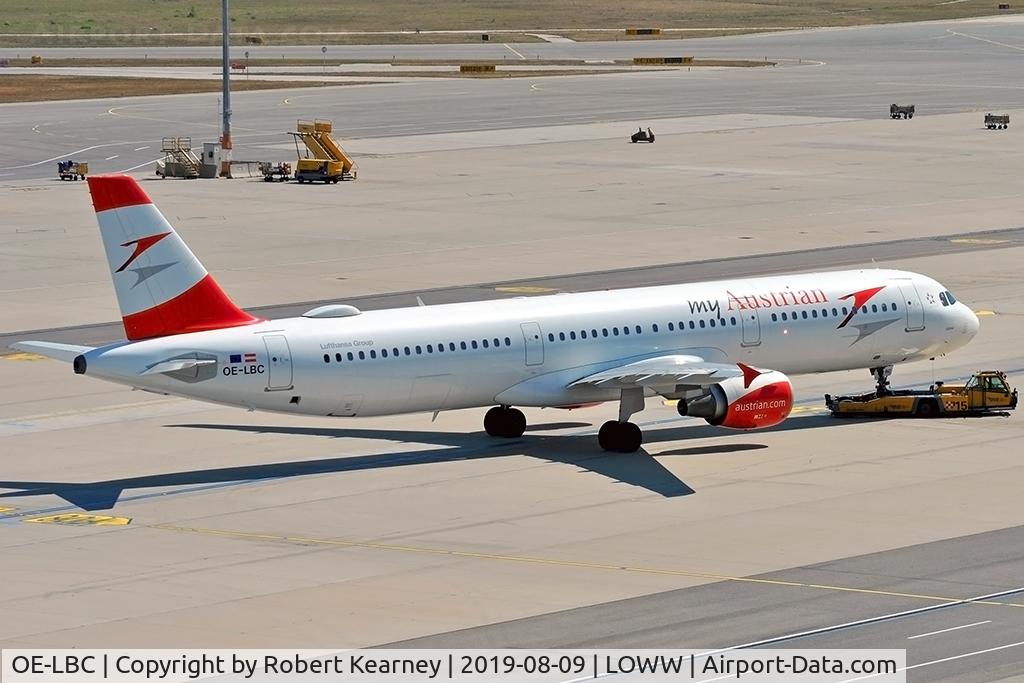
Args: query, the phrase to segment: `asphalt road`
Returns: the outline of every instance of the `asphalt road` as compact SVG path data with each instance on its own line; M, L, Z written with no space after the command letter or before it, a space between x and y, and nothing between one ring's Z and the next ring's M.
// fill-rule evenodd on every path
M873 259L885 259L888 265L902 259L1024 246L1024 227L1009 229L887 241L823 248L685 262L644 267L562 275L552 277L476 284L468 286L379 294L352 298L344 301L365 311L416 305L418 296L428 305L483 300L554 292L575 292L617 288L650 286L795 272L806 269L811 262L816 270L853 266L869 267ZM0 354L4 354L11 343L28 338L75 344L100 345L123 339L123 329L120 322L104 322L89 325L0 333ZM268 305L247 309L253 314L270 319L298 316L317 306L337 302L333 299Z
M677 71L531 79L462 80L448 79L355 86L235 93L232 99L236 158L272 158L297 118L331 118L343 137L359 138L609 121L640 122L651 119L741 112L863 118L886 117L890 102L915 103L920 115L1024 108L1024 90L1018 86L1024 40L1018 40L1021 24L1008 20L893 25L700 39L633 42L371 46L331 46L328 59L448 58L457 59L495 58L522 64L525 58L571 58L595 60L664 55L781 60L776 68ZM52 177L54 160L69 157L89 161L93 172L113 172L145 167L158 157L161 137L188 134L196 141L217 139L220 123L218 94L0 105L0 179ZM216 56L217 48L0 49L0 58L37 52L47 56ZM249 48L251 58L320 57L319 46ZM244 48L233 49L240 58Z
M907 648L908 681L996 681L1024 671L1024 561L1018 550L1024 542L1024 527L1017 527L849 558L777 572L672 591L394 643L385 647L424 648L697 648L713 650L756 647L824 649L839 648Z

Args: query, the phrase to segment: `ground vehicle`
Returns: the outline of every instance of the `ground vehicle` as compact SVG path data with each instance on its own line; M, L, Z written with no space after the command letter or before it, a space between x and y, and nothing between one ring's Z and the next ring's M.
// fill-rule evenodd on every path
M990 113L986 113L984 121L986 128L991 129L1005 129L1008 127L1010 116L1005 114L1003 115L995 115Z
M890 118L895 119L903 118L908 119L913 118L915 111L915 104L907 105L891 104L890 109Z
M834 416L907 416L926 417L975 415L1015 409L1018 400L1017 391L1010 388L1005 373L998 371L981 371L972 376L965 384L957 385L938 382L925 390L890 390L882 386L873 393L856 396L825 396L826 405Z
M331 136L333 125L329 120L297 121L297 132L293 132L299 156L295 171L295 177L298 183L320 181L326 183L336 183L342 180L354 180L356 176L356 165L354 161ZM306 149L305 154L298 150L299 140L303 143Z
M642 142L646 142L653 143L655 140L655 136L649 127L645 132L641 127L636 133L632 134L631 139L631 143Z
M70 160L58 162L58 175L61 180L84 180L88 173L88 163L76 162Z
M288 181L292 173L292 167L290 163L286 162L277 163L265 162L260 162L260 171L263 175L266 182L273 182L277 181L282 182Z

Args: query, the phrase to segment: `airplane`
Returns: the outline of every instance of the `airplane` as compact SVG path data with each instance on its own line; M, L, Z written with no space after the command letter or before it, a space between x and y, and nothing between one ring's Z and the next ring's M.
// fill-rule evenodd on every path
M785 420L794 405L790 375L868 368L883 388L895 364L936 357L966 345L980 329L976 315L944 286L927 276L899 270L871 269L824 272L367 311L343 304L322 305L294 318L263 321L234 305L133 178L112 174L87 178L122 317L126 340L96 348L43 341L18 341L12 347L72 363L74 372L152 392L256 410L305 415L348 417L442 411L489 406L482 425L493 437L520 438L527 426L521 407L575 408L605 402L619 402L618 419L602 424L597 441L607 451L629 453L639 450L644 436L631 419L652 395L677 400L678 414L706 419L709 424L744 430L772 427Z

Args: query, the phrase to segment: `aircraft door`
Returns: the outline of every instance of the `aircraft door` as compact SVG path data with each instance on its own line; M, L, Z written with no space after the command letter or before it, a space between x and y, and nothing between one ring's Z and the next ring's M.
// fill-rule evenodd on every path
M289 389L293 387L293 374L290 350L286 337L282 335L267 335L263 337L267 351L268 371L268 391Z
M530 366L542 365L544 361L544 347L541 328L537 322L526 322L521 324L521 328L525 344L525 365Z
M748 347L759 346L761 342L761 329L757 308L750 308L740 312L740 316L742 331L742 347Z
M897 284L902 294L902 304L906 312L906 331L917 331L925 329L925 315L919 292L912 281L906 280Z

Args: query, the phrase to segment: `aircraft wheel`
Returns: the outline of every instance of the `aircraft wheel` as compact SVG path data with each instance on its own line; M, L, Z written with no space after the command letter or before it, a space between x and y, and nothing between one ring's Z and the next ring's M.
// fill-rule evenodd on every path
M608 421L601 426L598 436L599 445L605 450L613 452L628 453L636 452L642 444L642 433L638 426L630 422L620 423L616 421Z
M491 436L507 438L517 438L522 436L527 425L526 417L519 409L497 406L488 410L484 419L484 429Z

